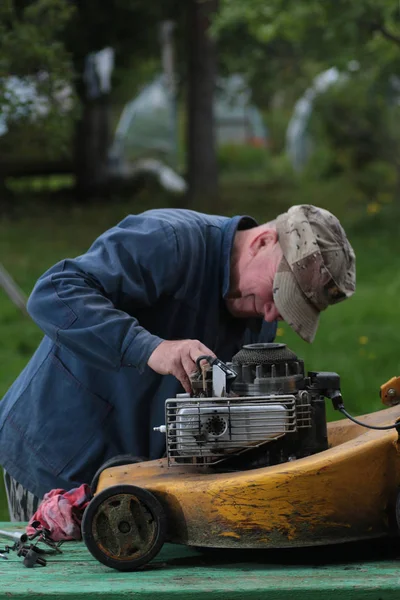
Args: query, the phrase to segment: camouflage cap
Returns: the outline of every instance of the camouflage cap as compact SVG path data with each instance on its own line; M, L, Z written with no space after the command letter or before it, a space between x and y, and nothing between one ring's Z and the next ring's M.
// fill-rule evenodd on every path
M305 341L313 342L318 325L320 312L329 306L350 297L355 291L355 254L338 219L327 210L310 205L299 205L292 207L285 213L277 217L276 227L283 256L274 279L274 302L281 316Z

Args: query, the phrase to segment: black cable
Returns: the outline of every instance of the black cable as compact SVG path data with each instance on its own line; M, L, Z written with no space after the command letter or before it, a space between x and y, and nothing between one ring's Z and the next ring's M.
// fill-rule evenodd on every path
M200 355L196 360L196 364L199 372L200 370L200 373L202 369L201 368L200 362L203 360L207 361L211 367L216 360L217 359L213 356L207 355Z
M338 407L338 410L343 414L349 419L355 423L362 426L366 428L377 430L383 430L396 429L400 426L400 422L391 425L385 426L377 426L369 425L358 420L350 415L343 406L342 407Z

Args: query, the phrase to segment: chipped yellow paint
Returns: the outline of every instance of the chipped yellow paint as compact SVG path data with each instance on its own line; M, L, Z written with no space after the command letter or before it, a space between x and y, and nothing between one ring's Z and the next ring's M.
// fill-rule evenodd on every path
M223 532L219 535L222 537L229 537L239 539L241 539L241 536L234 532Z
M154 493L163 504L169 523L169 539L175 542L198 546L241 547L283 547L322 544L389 535L400 478L399 446L397 433L394 429L382 431L368 430L346 420L328 424L329 450L305 458L274 466L233 473L216 473L210 468L189 466L168 467L165 459L106 469L101 475L97 491L119 484L131 484L146 488ZM400 416L400 405L359 418L375 425L391 424Z

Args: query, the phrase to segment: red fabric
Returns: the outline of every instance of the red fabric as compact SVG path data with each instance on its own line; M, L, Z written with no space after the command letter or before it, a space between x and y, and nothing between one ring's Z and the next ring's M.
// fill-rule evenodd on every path
M62 489L54 489L44 495L43 499L36 512L30 520L26 529L28 535L34 534L36 530L31 526L32 522L39 521L42 528L49 530L51 537L54 541L67 540L81 540L81 524L83 512L91 498L90 487L86 484L82 484L80 487L72 489L68 492Z

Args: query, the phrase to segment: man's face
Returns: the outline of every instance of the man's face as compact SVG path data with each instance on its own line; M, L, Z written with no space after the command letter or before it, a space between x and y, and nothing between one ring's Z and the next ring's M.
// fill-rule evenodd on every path
M264 243L259 244L255 249L248 261L243 264L241 273L239 273L239 281L237 293L241 297L227 298L227 305L229 310L234 316L243 318L256 317L262 317L269 322L282 319L275 305L273 295L273 287L274 277L282 257L282 252L276 238L267 238Z

